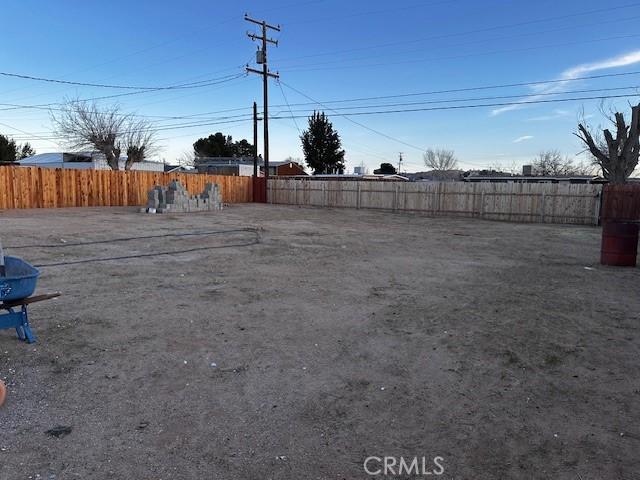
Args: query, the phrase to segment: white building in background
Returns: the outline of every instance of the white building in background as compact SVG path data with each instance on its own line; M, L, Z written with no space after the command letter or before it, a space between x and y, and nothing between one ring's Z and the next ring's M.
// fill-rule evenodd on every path
M354 169L354 175L366 175L370 174L368 166L367 168L363 161L359 166L355 166Z
M92 152L78 152L74 153L60 152L49 153L37 154L18 161L17 165L28 167L53 168L70 169L100 170L111 170L103 154ZM149 171L164 172L164 164L159 162L143 161L145 162L134 163L132 167L133 171ZM121 171L125 169L126 156L119 158L119 165Z

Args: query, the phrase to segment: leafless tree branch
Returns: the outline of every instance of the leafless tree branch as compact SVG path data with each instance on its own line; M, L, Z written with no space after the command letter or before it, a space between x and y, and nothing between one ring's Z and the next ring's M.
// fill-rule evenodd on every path
M453 150L439 149L428 149L423 155L423 159L426 166L434 170L441 171L453 170L457 168L458 162Z
M640 104L632 107L631 123L627 125L623 114L616 111L614 116L609 118L616 129L615 138L609 129L603 129L603 141L592 134L589 127L579 123L576 135L587 147L594 158L594 162L601 167L604 177L612 183L625 183L627 178L632 174L638 163L640 152Z
M61 109L51 115L55 130L58 135L66 139L67 146L73 150L92 149L103 154L109 167L114 170L119 170L119 159L121 154L124 150L127 155L125 170L130 170L134 163L145 161L157 148L154 130L147 120L135 120L133 115L121 113L118 106L103 107L86 101L72 99L66 101Z

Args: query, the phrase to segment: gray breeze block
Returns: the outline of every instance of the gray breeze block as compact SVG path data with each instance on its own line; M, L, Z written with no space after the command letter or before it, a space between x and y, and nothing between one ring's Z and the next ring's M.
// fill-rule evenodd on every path
M207 183L202 193L196 196L190 196L186 189L182 186L180 182L174 180L169 183L168 187L156 186L148 192L147 208L140 210L148 213L189 212L222 210L223 207L222 198L218 184Z

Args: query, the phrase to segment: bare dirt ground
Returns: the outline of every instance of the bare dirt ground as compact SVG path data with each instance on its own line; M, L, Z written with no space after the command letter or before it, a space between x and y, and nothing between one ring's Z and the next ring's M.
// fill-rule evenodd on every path
M38 292L62 290L62 298L32 306L31 321L39 340L34 346L18 342L10 330L0 331L0 375L8 385L8 401L0 410L0 479L367 479L362 463L368 456L443 457L446 479L640 479L640 269L605 268L598 265L600 229L588 227L529 225L375 212L239 204L220 213L158 216L137 214L131 209L79 209L0 212L0 233L5 245L57 244L166 233L255 228L259 232L234 232L218 235L145 239L61 248L6 249L36 264L220 246L182 254L43 267ZM72 432L58 438L44 432L58 426L70 426Z

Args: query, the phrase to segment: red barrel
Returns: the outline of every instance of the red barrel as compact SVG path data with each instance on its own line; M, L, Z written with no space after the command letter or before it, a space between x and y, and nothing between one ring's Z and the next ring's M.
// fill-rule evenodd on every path
M603 228L601 251L601 264L615 266L628 266L635 267L636 265L639 234L639 223L617 222L612 221L604 223Z

